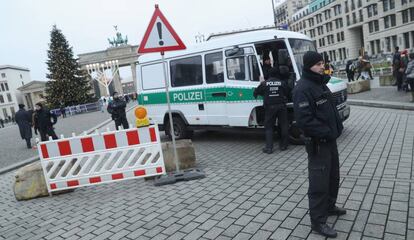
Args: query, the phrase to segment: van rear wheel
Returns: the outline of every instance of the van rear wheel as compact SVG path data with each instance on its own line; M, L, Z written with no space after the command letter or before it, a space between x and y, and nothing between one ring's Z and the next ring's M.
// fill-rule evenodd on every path
M192 137L193 131L188 130L186 125L184 121L179 117L173 117L173 121L174 133L176 139L183 139ZM171 121L167 120L165 131L165 133L168 137L172 138L171 137L170 130L171 132L170 122Z

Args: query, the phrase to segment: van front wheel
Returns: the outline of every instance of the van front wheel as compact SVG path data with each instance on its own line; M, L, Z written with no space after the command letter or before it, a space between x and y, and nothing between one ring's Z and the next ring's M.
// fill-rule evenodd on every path
M183 139L191 137L192 133L192 131L188 130L186 125L183 120L179 117L173 117L173 121L174 133L176 139ZM170 121L168 120L167 120L165 131L166 135L171 138L170 130L171 131L170 125Z

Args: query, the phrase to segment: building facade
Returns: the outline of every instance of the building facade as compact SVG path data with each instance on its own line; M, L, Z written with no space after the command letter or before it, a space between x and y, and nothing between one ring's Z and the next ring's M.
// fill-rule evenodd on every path
M45 100L46 92L45 94L46 85L46 81L36 81L36 80L28 83L18 88L22 95L22 102L27 108L25 109L34 109L35 104L40 102L44 102Z
M292 22L292 17L294 13L308 5L309 0L287 0L285 1L276 3L274 11L274 16L275 26L279 27L281 26L290 25Z
M363 53L369 55L370 57L379 59L391 54L396 46L399 46L400 50L406 49L412 53L414 50L414 0L384 0L380 1L374 0L313 0L304 8L295 12L292 16L292 20L289 26L290 30L304 33L313 39L319 52L326 54L331 61L341 63L348 59L355 59Z
M30 70L26 68L16 66L6 65L1 65L0 68L0 119L6 119L14 117L15 114L18 109L18 104L23 102L22 94L18 90L19 87L24 85L31 81Z

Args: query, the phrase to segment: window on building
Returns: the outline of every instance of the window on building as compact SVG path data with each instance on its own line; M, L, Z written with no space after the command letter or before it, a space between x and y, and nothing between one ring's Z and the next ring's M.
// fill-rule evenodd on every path
M358 0L358 7L359 9L362 5L362 0Z
M373 14L374 16L378 14L378 9L377 4L373 4Z
M4 83L6 91L9 91L8 83Z
M414 8L410 8L409 11L410 9L410 21L414 21Z
M4 78L6 78L6 73L1 73L1 77Z
M375 31L379 31L379 21L378 20L374 20L374 29Z
M403 23L407 23L409 21L408 12L409 14L409 9L402 11L402 21Z
M359 11L359 22L363 22L363 11L361 8Z
M349 12L348 1L345 1L345 13L348 13Z
M353 12L352 15L352 24L356 24L357 22L356 12Z
M355 10L355 1L353 0L351 0L351 10Z
M389 0L390 4L389 2L389 9L394 9L395 7L395 0Z
M376 51L377 53L381 53L380 40L377 40L375 41L376 45Z
M4 98L2 94L0 94L0 103L4 103Z
M398 46L397 40L397 36L395 35L393 36L392 37L392 46L393 50L396 46Z
M373 31L373 21L368 23L369 33L372 33Z
M367 14L368 18L372 17L373 16L373 12L372 5L371 5L366 8L367 10Z
M351 25L350 24L350 19L349 15L346 16L347 22L347 26Z
M10 109L12 117L15 117L15 112L16 114L15 109L14 107L10 107Z
M171 83L172 87L199 85L203 83L202 70L202 61L201 56L193 56L195 57L190 57L172 61L170 63L171 79Z
M216 53L206 54L205 57L205 63L206 81L208 84L213 83L219 83L224 82L224 76L223 57L222 52L218 52Z
M409 36L409 32L407 32L403 34L404 44L404 48L408 49L409 47L410 49L410 43L409 39L410 41Z
M401 5L407 4L408 1L406 0L401 0Z
M384 17L384 28L386 29L390 27L390 20L389 16L385 16L387 17Z
M384 0L383 3L383 10L384 12L389 10L389 0Z
M390 20L391 18L390 22L391 20L391 25L392 27L396 26L396 15L394 14L392 15L390 15Z
M12 98L10 93L7 93L7 96L8 102L12 102Z
M3 83L1 83L1 90L4 91L5 91L5 88Z

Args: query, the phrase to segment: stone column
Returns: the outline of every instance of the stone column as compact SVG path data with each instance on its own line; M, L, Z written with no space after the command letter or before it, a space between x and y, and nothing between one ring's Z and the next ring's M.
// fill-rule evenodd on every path
M118 94L122 95L123 93L122 85L121 84L119 70L118 70L114 76L113 81L115 91L119 93ZM114 70L112 70L112 74L114 74Z
M131 69L134 88L134 92L138 91L137 90L137 79L136 64L134 61L132 64L131 62Z

